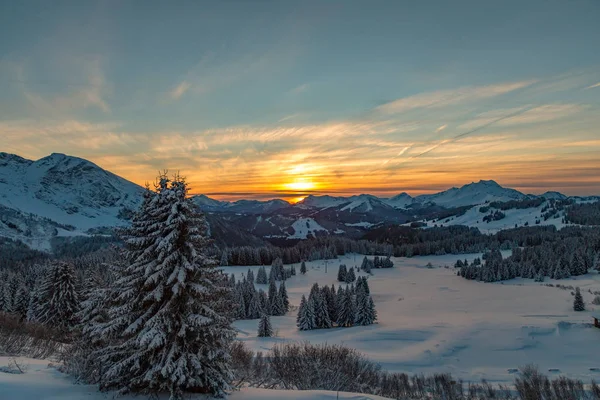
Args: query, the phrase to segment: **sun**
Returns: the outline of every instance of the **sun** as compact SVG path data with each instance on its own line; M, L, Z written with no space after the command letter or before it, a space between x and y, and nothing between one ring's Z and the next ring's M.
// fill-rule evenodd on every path
M286 189L296 191L302 191L311 190L315 188L315 184L312 182L305 179L297 179L296 181L292 182L286 183L283 185Z

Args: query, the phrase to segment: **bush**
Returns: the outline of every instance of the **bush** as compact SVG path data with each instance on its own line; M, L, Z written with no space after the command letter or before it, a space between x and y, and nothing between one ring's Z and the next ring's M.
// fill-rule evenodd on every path
M40 324L25 322L21 322L18 317L6 313L0 312L0 355L25 356L36 358L47 358L58 353L59 350L67 339L60 333Z

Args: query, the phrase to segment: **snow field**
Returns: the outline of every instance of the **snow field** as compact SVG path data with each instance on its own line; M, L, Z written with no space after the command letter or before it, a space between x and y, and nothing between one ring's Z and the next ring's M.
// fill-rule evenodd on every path
M492 284L466 280L455 275L453 265L457 259L473 259L481 254L393 258L395 266L391 269L374 269L374 275L369 278L369 284L378 314L378 323L370 326L307 331L300 331L295 327L296 309L303 293L307 296L314 281L324 285L336 284L338 264L345 263L348 267L361 264L363 255L348 255L327 262L327 274L324 260L307 262L308 274L295 276L285 281L292 309L286 316L270 318L276 335L271 338L256 338L258 320L242 320L234 323L239 332L237 337L255 351L266 351L275 344L288 341L308 341L312 343L336 343L355 348L390 372L433 373L447 372L466 381L478 381L483 378L493 382L513 382L515 369L530 363L537 364L542 372L551 376L560 374L585 380L600 379L600 372L591 369L600 368L600 362L593 351L600 341L600 330L591 326L595 306L590 304L593 297L587 290L600 290L600 275L592 274L561 281L561 284L581 287L588 311L578 313L572 310L573 298L569 290L544 286L554 281L548 280L542 284L524 279L520 279ZM238 279L247 272L248 267L223 267L225 272L234 273ZM266 291L268 285L256 285ZM256 274L258 267L250 267ZM427 268L429 262L435 268Z

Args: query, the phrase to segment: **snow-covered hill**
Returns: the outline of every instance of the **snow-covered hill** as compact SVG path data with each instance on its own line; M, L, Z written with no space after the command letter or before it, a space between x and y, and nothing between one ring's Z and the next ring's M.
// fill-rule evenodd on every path
M498 201L522 200L528 196L514 189L506 188L501 186L493 180L481 180L478 182L474 182L463 186L459 188L454 187L450 189L436 194L428 195L421 195L414 198L421 203L434 203L440 206L449 208L469 205L482 204L486 202Z
M38 243L37 247L47 247L47 241L52 234L81 234L91 228L122 225L126 223L125 218L130 211L136 209L141 199L143 188L103 169L86 160L61 154L53 154L36 161L28 160L12 154L0 153L0 207L0 222L0 234L32 244ZM55 229L60 226L65 227L63 231Z

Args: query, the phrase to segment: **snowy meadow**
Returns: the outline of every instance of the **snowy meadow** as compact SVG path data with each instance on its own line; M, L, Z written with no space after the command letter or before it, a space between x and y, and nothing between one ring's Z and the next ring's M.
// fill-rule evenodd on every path
M600 291L600 276L595 272L559 281L547 280L542 283L520 278L498 283L486 283L466 280L456 276L454 265L458 259L472 261L482 254L432 256L393 258L394 268L373 270L371 276L361 271L358 276L368 276L369 285L379 318L375 325L301 331L296 326L296 310L303 295L307 296L313 284L338 286L337 271L340 264L360 266L363 256L350 254L334 259L307 262L307 273L291 277L286 282L291 309L286 315L270 317L276 336L262 339L256 336L258 320L238 320L233 324L238 331L237 339L256 351L265 351L282 342L307 341L314 344L341 344L358 350L390 372L421 373L451 373L454 377L469 381L512 382L519 368L527 364L537 364L543 373L587 380L600 378L600 363L592 350L600 339L600 329L594 328L592 316L600 307L590 304L593 298L589 291ZM574 312L572 290L559 288L557 284L581 288L587 311ZM256 276L259 267L235 267L221 268L241 280L250 268ZM257 289L267 290L268 285L256 285Z

